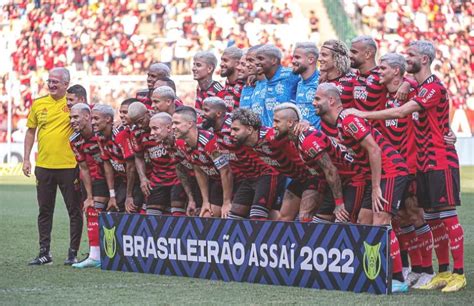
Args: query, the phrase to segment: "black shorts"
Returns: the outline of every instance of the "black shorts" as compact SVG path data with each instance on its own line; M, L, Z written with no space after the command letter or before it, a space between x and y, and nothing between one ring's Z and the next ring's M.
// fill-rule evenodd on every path
M223 193L222 184L220 180L214 180L210 179L208 180L209 184L209 193L208 197L209 197L210 204L222 207L223 203Z
M443 170L435 170L427 172L417 172L417 195L420 207L426 209L433 208L437 208L449 206L457 206L461 205L460 192L460 174L458 168L450 168Z
M195 178L196 177L189 177L188 183L189 182L192 194L197 207L202 207L202 196L199 187ZM182 185L183 184L178 184L175 191L178 196L180 202L182 201L186 202L188 200L187 197L186 193Z
M288 185L286 189L291 192L296 196L300 198L301 198L304 191L307 190L314 190L321 191L321 186L320 181L316 178L311 178L304 181L296 180L292 180Z
M269 209L273 209L277 201L277 191L283 187L284 182L284 178L280 176L265 175L254 179L245 179L239 182L236 188L232 202L233 203L246 206L257 205L263 206Z
M93 197L103 197L108 198L109 196L109 190L106 182L104 178L99 180L93 180L92 183L92 193ZM87 193L83 182L81 182L81 191L82 201L85 201L87 197Z
M407 176L407 181L405 189L400 207L400 209L404 209L405 207L405 201L408 199L416 196L416 176L412 174L411 174Z
M126 179L120 178L115 178L114 183L114 188L116 196L116 202L118 207L121 212L125 211L125 202L127 194L127 186ZM140 210L145 202L144 196L140 188L140 184L138 178L137 178L133 187L133 198L135 206Z
M398 213L408 179L408 176L397 176L399 177L382 178L380 182L381 192L382 190L382 196L388 203L384 204L384 210L382 211L395 215ZM368 201L364 198L361 208L372 209L372 202L370 197ZM370 195L372 192L371 184L368 184L370 191Z
M171 202L180 202L178 201L185 202L185 193L184 195L180 192L179 188L180 184L167 186L161 185L157 185L152 189L150 190L150 194L147 199L147 207L154 206L158 206L171 207Z

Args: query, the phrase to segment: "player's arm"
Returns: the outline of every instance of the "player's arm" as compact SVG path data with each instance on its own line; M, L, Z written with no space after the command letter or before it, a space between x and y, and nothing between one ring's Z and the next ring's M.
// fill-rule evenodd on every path
M133 200L133 191L135 183L136 175L135 163L133 158L130 158L126 160L126 172L127 180L126 195L125 208L128 213L135 212L136 210L136 206Z
M202 208L200 214L201 217L206 215L208 212L211 216L213 215L210 204L209 199L209 186L208 177L204 171L198 166L194 165L195 176L201 193L203 202L202 204Z
M410 115L414 112L421 111L422 107L416 102L411 100L399 107L370 112L366 112L354 109L348 109L347 112L349 114L353 114L359 117L371 120L379 120L398 119L403 118Z
M332 162L329 156L325 151L322 155L317 161L318 164L324 172L325 178L332 192L336 207L334 212L338 220L343 221L349 221L349 213L345 210L344 206L344 202L341 181L337 169Z
M104 170L106 182L108 186L109 190L109 196L110 196L107 209L108 210L114 209L118 211L118 207L116 201L114 186L115 182L114 181L114 170L109 160L105 160L104 163Z
M371 170L372 188L372 199L373 211L378 212L383 211L383 204L388 202L383 198L380 184L381 178L382 160L381 155L382 151L371 134L368 134L360 143L363 148L367 151L368 156Z
M78 162L82 182L83 182L85 190L86 190L86 199L84 202L84 208L83 206L84 211L86 211L88 207L94 207L93 193L92 182L89 169L86 162L84 161L80 161L82 162Z
M414 83L412 83L406 79L404 79L402 83L398 89L396 93L395 98L399 99L401 101L406 101L409 96L410 91L413 85L412 84Z
M146 197L150 196L151 184L146 175L146 167L143 152L135 152L135 164L137 172L139 177L141 190Z
M223 191L223 200L222 213L222 217L226 218L231 209L232 194L233 188L233 175L231 169L229 165L225 165L220 170L219 168L222 185Z
M191 185L187 171L186 167L183 164L179 163L176 166L176 172L179 179L188 198L188 202L186 214L189 216L194 216L196 208L196 204L193 195Z
M24 156L23 167L22 169L25 176L29 177L31 173L31 166L30 157L32 148L35 140L36 128L28 128L25 135L24 148Z

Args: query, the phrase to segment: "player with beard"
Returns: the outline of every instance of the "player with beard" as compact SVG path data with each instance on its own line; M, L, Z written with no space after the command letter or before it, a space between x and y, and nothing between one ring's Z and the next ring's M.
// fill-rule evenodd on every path
M432 289L443 288L442 292L452 292L460 290L466 286L466 279L464 273L464 233L457 216L456 206L461 204L459 187L460 181L458 156L454 145L445 143L444 135L449 134L449 101L446 89L438 77L432 74L430 66L435 58L435 48L432 42L426 41L415 41L410 43L407 52L407 71L413 74L419 85L417 96L399 107L375 112L354 112L365 118L383 120L400 119L418 112L418 120L414 121L417 150L417 195L418 201L424 209L426 222L430 225L435 243L435 249L439 265L439 273L435 276L425 273L418 281L415 286L421 289ZM454 267L452 273L448 271L450 249L453 259ZM446 235L450 240L443 239Z
M313 173L306 167L301 159L294 143L283 137L281 138L276 129L261 126L261 122L257 114L247 109L237 109L232 114L231 135L240 146L246 146L251 148L256 152L260 159L280 173L293 179L293 181L288 185L284 194L279 220L284 221L294 221L298 214L301 216L300 221L307 222L312 220L304 216L312 214L312 211L304 211L305 208L311 207L310 203L316 201L319 184L316 178L317 173Z
M136 154L137 168L142 188L147 197L146 211L147 215L161 215L170 210L173 216L185 216L185 195L179 185L179 181L176 172L176 160L173 155L161 141L157 141L151 134L151 127L158 129L160 126L158 120L151 122L149 112L144 105L137 103L132 103L129 108L129 115L130 119L139 129L143 130L142 137L139 142L132 140L134 150ZM150 160L148 172L144 166L144 154Z
M249 85L248 86L247 81L250 75L246 58L246 53L244 53L239 62L239 63L236 68L237 74L237 78L243 81L244 85L242 89L239 103L239 107L248 108L252 107L251 106L251 97L253 92L254 86Z
M273 108L281 102L295 101L297 86L300 79L298 75L293 73L291 68L284 67L281 65L282 53L275 45L265 45L259 48L258 48L256 53L257 65L265 76L267 80L265 90L265 94L262 107L264 111L263 115L261 118L263 126L272 126L273 122Z
M161 112L165 112L172 115L177 107L182 106L175 103L177 98L175 92L171 87L165 86L161 86L156 88L155 88L152 94L151 98L153 111L156 113Z
M204 100L203 109L203 128L208 129L212 128L216 137L219 148L222 153L228 155L234 179L234 195L230 212L223 211L222 216L227 216L232 219L242 219L248 216L252 219L258 219L265 220L269 218L270 212L276 203L276 196L278 192L277 188L282 186L283 181L275 170L263 162L251 148L244 146L239 146L231 139L231 114L226 112L226 103L218 97L209 97ZM277 215L274 212L272 216Z
M233 185L233 178L231 169L229 165L229 158L227 154L222 154L219 149L217 144L217 140L213 133L197 128L196 122L197 118L196 111L190 107L184 106L177 109L173 115L173 129L176 139L180 139L184 140L184 150L186 158L193 165L197 181L200 189L203 202L200 216L205 217L221 217L221 211L230 211Z
M221 61L220 65L221 71L220 76L226 78L226 82L222 91L218 93L218 96L224 100L227 106L227 110L230 112L235 108L239 107L241 93L244 83L244 81L238 77L237 67L243 55L242 49L232 46L225 49L221 57Z
M115 112L110 105L96 104L92 111L92 125L94 130L98 135L98 141L101 151L101 157L104 161L104 165L105 175L109 191L110 198L107 209L110 210L125 211L130 213L139 210L143 203L143 199L135 173L136 172L135 165L133 161L133 152L130 140L131 140L129 129L122 125L114 128L114 116Z
M166 65L162 63L154 63L149 66L147 77L147 81L148 89L138 91L135 98L149 107L151 107L151 95L155 86L155 82L160 78L169 78L171 72L170 68Z
M212 96L216 96L223 89L222 85L218 82L212 79L214 71L217 65L217 59L214 54L208 51L199 51L194 55L193 60L192 72L193 74L193 79L197 81L198 85L196 90L196 94L195 109L199 112L202 108L202 104L205 98Z
M361 118L348 113L343 107L339 91L334 84L324 83L319 85L315 98L316 108L322 119L333 125L337 125L341 143L353 152L354 162L371 174L371 201L363 200L362 207L358 217L361 224L390 225L392 217L396 215L406 186L408 170L404 159L383 136L366 121ZM393 271L392 292L408 292L408 286L404 281L398 240L392 229L390 233L391 245L391 255L393 262Z
M307 42L296 43L292 59L293 73L301 76L301 80L298 82L295 102L300 110L304 120L308 121L312 126L319 130L320 128L320 119L317 115L312 104L318 83L320 74L317 68L317 64L319 53L318 49L314 43Z
M325 82L335 84L339 90L342 103L344 108L353 107L353 91L357 76L350 70L350 64L349 51L345 43L339 40L329 40L324 42L321 48L319 58L320 70ZM321 124L322 131L327 135L336 138L338 138L337 127L328 125L326 122L322 121Z
M100 267L99 227L98 220L98 215L107 205L109 194L107 184L104 177L103 163L100 157L101 152L98 143L98 138L93 131L91 121L91 111L89 106L84 103L78 103L73 105L70 111L70 123L74 133L70 139L70 144L73 151L80 170L80 177L83 189L82 193L84 205L83 209L86 213L89 244L90 249L88 258L81 262L72 264L72 267L79 268Z
M79 103L83 103L87 104L87 93L84 87L78 84L77 84L68 88L66 94L66 99L68 108L71 110L72 106Z

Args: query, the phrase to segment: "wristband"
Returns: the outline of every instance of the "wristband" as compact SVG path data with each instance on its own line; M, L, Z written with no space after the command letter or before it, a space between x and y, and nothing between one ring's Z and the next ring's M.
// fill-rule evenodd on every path
M344 202L343 198L338 198L336 199L335 200L335 205L337 206L341 206Z
M109 196L111 197L115 197L115 190L114 189L110 189L109 192Z

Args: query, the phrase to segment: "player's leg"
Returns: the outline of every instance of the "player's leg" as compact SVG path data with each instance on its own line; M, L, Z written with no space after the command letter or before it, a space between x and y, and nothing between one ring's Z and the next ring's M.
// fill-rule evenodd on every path
M185 191L180 182L177 184L172 186L171 189L171 215L174 216L186 216L186 200L187 200Z
M323 201L324 197L324 193L325 183L320 182L316 179L312 179L305 182L305 183L300 204L298 218L300 222L317 222L321 221L315 215L320 206Z
M151 215L160 216L166 214L170 207L171 203L171 186L165 186L157 184L150 190L150 194L147 199L146 206L146 214Z
M371 196L370 191L367 186L367 182L363 181L356 181L354 182L350 182L343 186L343 193L345 209L349 214L350 219L349 222L353 223L357 223L358 217L361 210L364 202L370 204Z
M221 217L221 210L223 203L223 193L222 184L220 180L209 180L209 199L211 206L212 213L212 217L219 218Z
M252 185L254 192L254 196L252 200L252 204L250 212L250 219L254 219L267 220L270 218L270 211L277 201L278 189L283 186L283 177L276 175L266 175L258 178Z
M255 179L246 179L236 184L236 188L235 192L233 196L231 209L228 216L229 219L238 220L242 220L248 218L252 202L255 192L253 187L253 183L257 180Z
M320 193L324 199L321 200L321 204L317 209L315 215L313 218L313 223L317 223L334 222L335 218L333 213L335 208L334 197L333 199L332 190L326 185L320 189ZM301 221L301 214L300 219Z
M303 188L304 184L293 179L287 187L283 196L282 205L280 211L279 221L294 221L298 214L301 200L303 192Z

